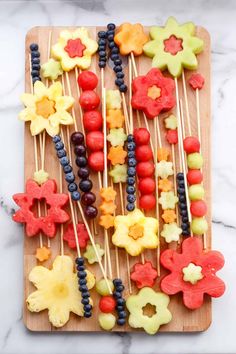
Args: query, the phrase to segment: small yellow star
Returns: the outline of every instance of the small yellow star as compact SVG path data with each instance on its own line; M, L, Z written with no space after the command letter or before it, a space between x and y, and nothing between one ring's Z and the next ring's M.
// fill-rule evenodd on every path
M41 169L41 170L35 172L34 175L34 181L40 185L41 185L47 181L49 176L49 174L45 171Z
M44 260L48 260L51 255L51 251L46 247L44 246L36 249L36 253L35 257L41 262L46 261Z
M203 278L203 275L201 271L202 271L202 267L200 266L196 266L195 264L191 263L190 262L188 266L183 268L182 270L184 275L183 278L183 280L187 282L187 281L194 285L200 280Z

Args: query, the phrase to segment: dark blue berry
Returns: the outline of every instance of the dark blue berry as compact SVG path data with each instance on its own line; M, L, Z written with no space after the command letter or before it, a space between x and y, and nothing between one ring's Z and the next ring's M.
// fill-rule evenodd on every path
M131 158L135 158L135 151L128 151L128 154L127 155L129 159Z
M128 177L127 180L127 184L131 186L133 186L135 183L135 178L133 177Z
M99 64L98 64L100 68L105 68L106 64L106 62L104 61L99 61Z
M111 54L111 60L114 61L118 59L119 59L119 55L117 54ZM113 47L113 49L114 49L114 48Z
M190 230L183 230L182 233L183 236L189 236L190 234Z
M106 49L106 45L99 45L98 50L101 51L103 50L104 52Z
M119 319L123 319L121 318L125 319L127 316L127 315L126 311L119 311L118 314Z
M75 145L74 152L76 156L85 156L86 154L86 149L84 145L77 145L76 147Z
M78 257L75 259L75 263L80 266L84 265L84 258L82 257Z
M127 198L128 203L134 203L136 199L135 195L129 194L128 193Z
M180 215L183 216L187 216L187 210L180 210Z
M181 187L178 187L177 190L178 194L183 195L185 195L185 189Z
M92 309L92 307L89 303L88 305L84 305L84 309L87 313L87 311L91 311Z
M99 39L98 43L99 47L101 45L105 46L103 45L106 45L107 41L106 43L106 39L102 38L100 39Z
M69 159L65 156L59 159L61 165L64 166L69 165Z
M114 38L115 32L115 31L111 29L107 31L107 36L113 35Z
M66 151L63 149L59 150L58 149L57 154L58 158L62 158L62 157L66 156Z
M126 320L123 318L118 318L117 321L117 325L120 325L121 326L125 324Z
M84 210L86 216L90 219L92 219L96 217L98 213L98 211L96 207L91 205L89 205L85 208L85 212Z
M186 200L185 195L180 195L179 198L179 202L186 202Z
M35 78L34 76L32 80L33 84L37 81L41 81L41 78L37 76Z
M79 184L79 187L82 192L88 192L92 189L93 185L92 181L89 179L85 180L81 180Z
M83 298L81 301L82 304L84 305L88 305L90 302L89 298Z
M122 64L122 60L119 58L118 60L117 58L114 62L115 65L118 66Z
M34 58L39 58L40 57L40 53L38 51L35 51L31 52L31 57Z
M125 300L122 298L118 298L117 300L117 304L118 306L123 305L125 304Z
M84 265L77 265L76 268L78 272L77 275L79 272L83 272L85 269Z
M98 37L101 38L106 38L106 34L107 35L105 31L99 31L98 33Z
M137 162L135 158L132 158L128 159L128 165L131 167L135 167L137 163Z
M106 52L101 50L98 52L98 53L100 57L102 57L106 56Z
M91 311L87 311L89 312L85 311L83 315L85 318L90 318L92 315Z
M64 145L62 141L59 141L59 142L55 144L55 149L58 150L64 149Z
M36 57L32 58L31 59L32 64L40 64L40 59L38 58L34 58Z
M119 49L117 46L115 47L111 50L112 55L113 54L119 54ZM118 57L117 60L119 57L118 55Z
M132 203L128 203L126 206L127 211L131 211L130 212L134 210L135 209L135 205Z
M61 137L59 135L55 135L53 138L53 141L55 144L61 141Z
M80 199L80 193L77 191L75 191L71 193L71 196L72 200L77 201L81 200Z
M86 292L87 292L88 288L87 289L87 285L81 285L80 284L79 289L81 293Z
M69 165L67 165L63 167L64 173L68 173L72 172L72 167Z
M110 41L108 44L108 47L111 49L115 47L115 42L114 41Z
M124 310L124 305L119 305L121 306L116 306L116 309L118 313Z
M75 176L73 172L70 172L65 175L65 180L69 183L70 183L74 182L75 178Z
M127 173L129 177L131 177L135 176L136 172L136 168L134 167L128 167Z
M78 167L85 167L87 164L87 158L84 156L80 156L76 158L76 163Z
M105 63L107 61L107 57L105 56L100 56L99 59L100 62L104 61Z
M82 298L89 298L90 297L90 293L87 291L85 291L81 293Z
M120 92L124 92L124 94L127 90L127 85L123 84L119 86L119 88Z
M80 145L84 143L84 137L83 133L79 132L74 132L71 136L71 141L73 145Z
M120 285L116 287L116 290L120 292L122 292L124 290L124 286L122 285Z
M113 294L113 296L117 299L122 298L122 296L121 292L115 291Z
M181 225L181 229L187 231L189 228L189 224L187 223L182 223Z
M114 34L109 34L107 37L108 41L110 42L114 40Z
M83 271L79 271L78 274L79 278L81 279L86 278L87 274L85 270L81 270Z
M37 70L38 74L39 74L40 69L40 65L38 64L32 64L32 70Z
M128 151L134 151L136 146L137 145L133 142L131 142L127 144L127 147Z
M113 279L113 283L116 289L116 287L122 285L122 280L118 278L114 278L116 279Z
M187 223L189 222L188 217L182 217L182 222Z
M107 25L107 29L110 30L115 30L116 26L114 23L110 23Z
M178 182L178 186L181 187L183 187L184 189L185 185L184 180L179 180Z
M124 73L122 72L117 72L116 75L116 77L120 79L124 78Z
M134 186L130 186L130 185L126 187L126 192L129 194L134 194L136 190Z
M177 180L184 180L184 174L180 172L179 174L178 172L176 176Z
M122 70L122 66L118 65L119 66L114 66L113 70L114 70L115 73L123 71Z
M89 177L90 172L88 168L86 167L81 167L78 171L78 177L83 178L81 179L85 179Z
M185 203L179 203L179 208L183 210L186 210L187 208L187 204Z
M80 286L88 284L87 283L87 281L84 277L83 279L79 279L79 284Z
M116 79L115 82L115 84L119 87L124 84L124 80L122 79Z
M72 182L74 183L70 183L68 186L69 193L70 191L71 193L78 190L76 189L78 188L76 183Z
M31 43L30 46L30 50L33 51L38 51L38 47L39 48L37 43Z
M34 77L39 77L39 71L37 70L32 70L31 72L31 76Z
M134 142L134 136L132 134L128 134L127 138L127 142L130 142L128 143L133 142Z

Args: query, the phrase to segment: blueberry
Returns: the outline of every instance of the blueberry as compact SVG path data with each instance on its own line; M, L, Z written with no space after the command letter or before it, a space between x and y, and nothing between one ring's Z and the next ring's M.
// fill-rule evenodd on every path
M83 298L81 301L82 304L84 305L88 305L90 302L89 298Z
M75 176L73 172L70 172L65 175L65 180L69 183L70 183L74 182L75 178Z
M114 278L116 279L113 279L113 283L115 287L122 285L122 280L118 278Z
M107 31L107 36L113 35L114 36L115 35L115 31L111 29Z
M113 295L116 299L121 298L122 298L122 296L121 292L115 291L113 294Z
M118 66L122 64L122 60L119 58L118 60L117 58L114 62L115 65Z
M92 315L91 311L85 311L83 315L85 318L90 318Z
M131 143L129 142L134 142L134 138L133 134L128 134L127 139L128 142Z
M55 144L61 141L61 137L59 135L55 135L52 140L53 140L53 141Z
M73 182L69 184L68 187L69 192L71 192L71 193L78 190L76 189L78 188L76 183Z
M111 54L111 60L114 61L118 59L119 59L119 55L117 54ZM114 48L113 47L113 49L114 49Z
M72 172L72 167L69 165L67 165L63 167L64 173L68 173Z
M185 195L180 195L179 198L179 202L186 202L186 200Z
M80 199L80 193L77 191L75 191L71 193L71 196L72 200L77 201L81 200Z
M86 292L87 292L88 288L87 289L87 285L81 285L80 284L79 289L81 293Z
M128 159L128 165L132 167L135 167L137 163L136 159L135 158L132 158Z
M60 150L64 148L64 145L62 141L60 141L55 144L55 148L56 150Z
M124 92L125 93L126 92L128 88L127 89L127 85L123 84L124 85L120 85L119 88L120 92Z
M83 299L85 298L89 298L90 297L90 293L88 291L84 291L84 293L83 291L81 295Z
M120 325L121 326L125 324L126 320L123 318L118 318L117 321L117 325Z
M189 228L189 224L187 223L182 223L181 225L181 229L187 231Z
M101 38L100 40L99 38L98 45L106 45L106 39Z
M88 168L86 167L81 167L78 171L78 177L82 178L83 179L87 179L89 176L90 172Z
M186 203L179 203L179 208L182 210L186 210L187 208L187 207Z
M81 180L79 184L79 187L82 192L88 192L92 189L93 185L92 181L89 179L85 180Z
M136 197L134 195L130 194L128 195L127 196L127 201L130 203L134 203L136 199Z
M80 286L88 284L87 283L87 281L84 277L83 279L79 279L79 284Z
M87 313L87 311L91 311L92 310L92 306L89 304L84 306L84 309Z
M92 219L96 217L98 213L98 211L96 207L91 205L90 205L86 207L84 213L85 211L85 215L90 219Z
M187 216L187 210L180 210L180 215L183 216Z
M114 70L115 73L123 71L122 70L122 66L118 65L119 66L114 66L113 70Z
M131 158L135 158L135 151L128 151L128 154L127 155L129 159Z
M136 190L134 186L127 186L126 188L126 192L129 194L134 194Z
M37 43L31 43L30 46L30 50L33 51L38 51L38 47L39 48Z
M114 40L114 34L109 34L107 37L108 41L110 42Z
M76 145L74 149L74 152L76 156L85 156L86 154L86 149L84 145Z
M115 24L111 23L110 22L107 26L107 29L110 30L115 30L116 26Z
M59 159L61 165L64 166L69 165L69 159L65 156Z
M183 230L182 233L183 236L189 236L190 234L190 230Z
M62 158L62 157L66 156L66 151L63 149L59 150L58 149L57 154L58 158Z
M83 133L79 132L74 132L71 136L71 143L74 145L80 145L84 143L84 137Z
M131 211L130 212L134 210L135 209L135 205L132 203L128 203L126 206L127 211Z
M101 50L101 51L98 52L99 56L102 57L106 56L106 52Z
M105 31L99 31L98 33L98 37L101 38L106 38L107 35Z
M116 79L115 82L115 84L119 87L124 84L124 80L122 79Z
M38 51L35 51L31 52L31 57L34 58L39 58L40 57L40 53Z
M188 217L182 217L182 222L187 223L189 222Z
M31 72L31 76L34 77L39 77L39 71L37 70L32 70Z
M39 74L40 69L40 65L38 64L32 64L32 70L37 70L38 74Z
M31 58L32 65L33 64L40 64L40 59L38 58Z
M129 177L131 177L135 176L136 172L136 168L134 167L128 167L128 169L127 173Z
M84 265L77 265L76 268L78 272L83 272L85 269Z
M128 151L134 151L136 146L134 142L131 142L127 144L127 147Z
M91 205L95 203L96 199L96 197L94 193L90 192L85 192L87 193L83 193L81 200L82 204L85 206Z
M124 73L122 72L117 72L116 75L117 78L120 79L124 78Z
M124 286L122 285L118 285L116 288L117 291L122 292L124 290Z
M127 315L126 311L119 311L118 314L119 319L124 319L128 316Z
M119 48L118 47L114 47L111 51L112 54L119 54ZM117 60L119 57L118 55L118 57Z
M122 298L118 298L117 300L117 304L118 306L123 305L125 304L125 300Z
M78 167L85 167L87 164L87 158L83 156L78 156L76 159L76 163Z
M116 306L116 309L118 313L124 310L124 306L122 305L118 306Z
M82 257L78 257L75 259L75 263L80 266L84 265L84 258Z
M180 174L179 172L176 176L177 180L184 180L184 174L180 172Z
M106 55L104 56L100 56L99 59L100 63L102 61L106 62L107 60L107 56Z
M177 190L178 194L183 195L185 195L185 189L181 187L178 187Z
M99 45L98 50L101 51L103 50L104 52L106 49L106 45Z
M108 47L111 49L115 47L115 42L114 41L110 41L108 44Z
M33 84L37 81L41 81L41 78L39 76L35 76L35 78L34 76L32 80Z
M178 186L181 187L183 187L184 189L185 185L184 180L179 180L178 182Z
M133 186L135 183L135 178L133 177L128 177L127 179L127 183L129 186Z
M105 68L106 64L106 62L104 61L99 61L99 64L98 64L100 68Z
M78 276L81 280L82 279L86 278L87 274L85 270L80 271L78 272Z

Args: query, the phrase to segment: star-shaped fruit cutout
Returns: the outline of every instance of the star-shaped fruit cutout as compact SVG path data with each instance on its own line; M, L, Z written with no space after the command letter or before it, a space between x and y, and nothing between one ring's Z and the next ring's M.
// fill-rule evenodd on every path
M159 179L158 186L159 190L164 191L162 192L167 192L171 190L172 188L172 183L169 179L165 178L166 179Z
M174 130L177 129L178 123L177 124L177 119L175 115L171 114L171 115L166 118L165 117L164 124L165 122L165 127L168 129Z
M49 177L49 175L45 170L41 169L41 170L34 172L34 181L38 183L40 185L41 185L47 181Z
M67 41L67 45L64 48L64 49L68 54L70 58L81 57L83 56L83 53L86 48L85 44L84 46L80 38L75 38L77 39L70 39Z
M168 243L172 242L173 241L178 241L180 236L182 232L182 229L178 227L176 223L174 222L169 224L164 224L163 229L161 233L161 236L166 239L164 240Z
M106 118L108 125L108 126L110 129L117 128L121 128L123 126L125 119L124 115L123 115L121 110L119 109L109 109L107 113L107 117Z
M175 211L170 209L167 209L166 211L165 209L162 215L161 214L162 218L166 224L175 222L177 216L176 215Z
M106 229L108 229L114 226L114 218L116 218L112 215L108 214L104 215L101 215L99 221L99 225L100 225Z
M36 256L35 254L36 259L37 259L41 262L48 260L51 255L51 252L47 247L43 246L44 247L37 248L36 251Z
M114 38L115 43L116 43L119 48L122 55L128 55L132 53L136 56L141 55L143 51L143 46L148 40L148 35L145 34L144 29L142 25L138 23L134 24L127 23L123 23L118 29Z
M156 170L157 174L160 178L164 179L168 177L173 175L174 171L173 170L173 163L171 162L166 161L162 160L163 161L158 162L156 166Z
M91 245L87 245L86 250L85 254L84 252L84 257L87 259L89 264L93 264L99 261L98 260L98 259L93 246ZM99 244L96 243L95 245L99 258L100 261L105 252L104 251Z
M41 67L42 75L44 78L48 78L51 80L56 80L59 76L63 74L63 70L60 62L50 58L48 62L44 63Z
M116 206L114 202L112 201L108 201L110 202L103 201L101 205L99 207L101 211L104 215L109 214L113 214L115 212L116 208Z
M200 90L204 86L205 80L203 76L199 73L195 73L193 74L192 74L189 80L189 84L194 90L198 89Z
M146 286L150 287L154 287L153 286L158 275L156 269L153 267L151 262L147 260L144 264L140 263L136 263L133 268L130 278L134 281L138 289L140 289Z
M122 128L116 128L118 129L112 128L114 129L110 129L110 131L108 135L107 134L107 139L113 147L114 146L124 146L124 143L127 139L127 135L124 133L124 129Z
M164 147L160 148L158 148L157 151L157 159L159 162L163 160L163 161L167 161L169 157L170 153L169 149L168 149Z
M123 148L122 146L113 147L113 145L110 149L107 157L110 161L113 166L118 164L122 164L121 165L125 163L125 159L127 155L127 153Z
M113 178L113 182L116 183L125 183L127 178L127 165L125 164L121 165L116 165L110 170L109 175Z
M187 281L194 285L195 284L200 280L203 278L202 269L202 267L200 266L195 265L195 264L190 262L188 266L183 268L183 275L184 273L183 280L186 281Z
M84 224L82 223L78 223L76 226L76 228L77 232L76 237L78 237L79 245L81 249L84 249L86 247L89 240L89 236L86 228ZM70 223L67 227L67 228L63 236L63 240L65 240L68 244L68 246L72 249L76 249L76 241L75 236L73 223Z
M111 187L106 187L108 188L101 188L100 192L100 196L107 202L111 201L115 201L116 196L117 194L115 190Z
M178 197L174 195L174 192L172 191L168 191L170 192L161 192L161 197L159 198L159 202L161 205L163 210L170 209L175 209L175 205L178 201Z
M107 110L114 109L121 109L122 105L120 104L122 103L120 91L118 90L106 90L106 108Z

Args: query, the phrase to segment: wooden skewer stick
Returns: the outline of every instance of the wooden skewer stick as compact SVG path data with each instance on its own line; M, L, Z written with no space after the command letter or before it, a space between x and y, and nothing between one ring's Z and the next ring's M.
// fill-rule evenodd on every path
M154 120L154 135L155 147L154 156L155 174L155 180L156 188L155 192L156 196L156 217L159 223L160 218L159 207L159 198L158 183L157 164L157 153L158 149L157 144L158 139L157 136L158 136L157 131L158 118L157 116ZM160 275L160 233L160 225L158 225L158 235L157 233L159 244L157 248L157 272L159 277Z
M187 121L188 133L190 137L192 134L191 129L191 125L189 109L188 99L186 86L185 75L184 70L182 70L182 77L183 89L184 93L185 105Z

